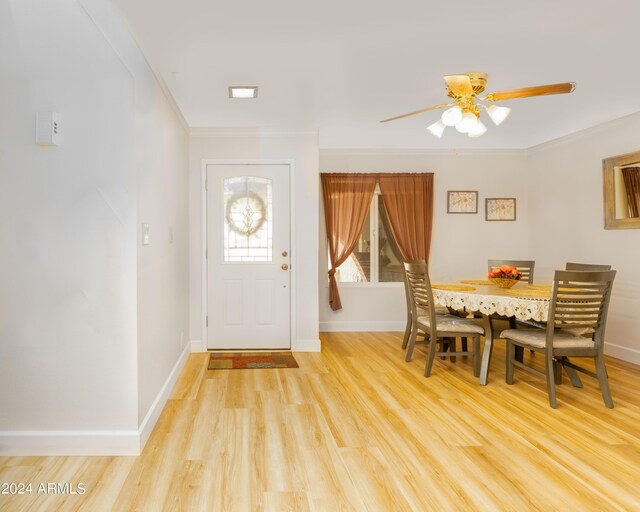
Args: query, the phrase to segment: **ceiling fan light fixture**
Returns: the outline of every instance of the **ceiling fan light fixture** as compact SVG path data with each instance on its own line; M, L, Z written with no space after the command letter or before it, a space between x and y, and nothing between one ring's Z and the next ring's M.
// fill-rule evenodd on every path
M511 109L507 107L503 107L494 105L490 105L490 106L486 108L487 113L495 125L498 126L507 118L511 111Z
M437 138L440 139L442 136L446 127L445 125L442 121L438 120L438 121L434 123L427 128L429 132Z
M448 109L443 112L441 117L441 121L445 126L449 126L451 127L456 125L462 118L462 111L461 107L457 106Z
M471 112L465 112L462 116L461 120L455 125L457 131L461 133L468 133L476 127L478 120L475 114Z
M478 120L475 127L471 129L468 133L468 136L472 138L476 138L482 136L487 130L486 126L479 120Z

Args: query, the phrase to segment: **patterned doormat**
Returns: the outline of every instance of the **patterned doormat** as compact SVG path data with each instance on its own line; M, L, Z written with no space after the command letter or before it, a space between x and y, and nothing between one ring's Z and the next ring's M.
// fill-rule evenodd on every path
M297 368L299 367L291 352L237 352L231 353L211 352L208 370L233 369L251 369L274 368Z

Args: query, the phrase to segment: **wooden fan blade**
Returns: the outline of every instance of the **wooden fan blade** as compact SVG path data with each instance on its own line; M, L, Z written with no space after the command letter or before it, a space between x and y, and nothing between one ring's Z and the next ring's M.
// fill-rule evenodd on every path
M426 108L416 111L404 114L390 118L380 121L382 123L411 116L423 113L429 111L451 106L454 103L449 103L447 104L443 104Z
M487 95L485 99L488 101L498 101L537 96L569 93L574 92L576 84L572 82L565 83L553 84L515 89L494 92Z
M470 79L469 75L448 75L443 77L447 85L448 89L454 97L458 97L473 94L473 88Z

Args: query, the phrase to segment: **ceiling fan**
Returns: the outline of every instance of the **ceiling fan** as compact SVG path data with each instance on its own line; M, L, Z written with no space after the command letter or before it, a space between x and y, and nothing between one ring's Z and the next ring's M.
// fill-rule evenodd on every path
M382 120L382 123L407 117L438 109L449 107L442 115L440 120L428 127L429 131L439 139L447 126L455 126L459 132L466 133L471 137L479 137L487 131L486 126L480 121L480 111L484 110L497 126L510 114L511 108L491 104L486 105L477 101L491 103L506 100L546 95L570 93L574 91L576 84L572 82L544 85L499 91L487 94L483 97L478 96L484 92L487 80L487 74L483 72L469 72L461 74L444 76L448 97L453 98L451 102L430 107Z

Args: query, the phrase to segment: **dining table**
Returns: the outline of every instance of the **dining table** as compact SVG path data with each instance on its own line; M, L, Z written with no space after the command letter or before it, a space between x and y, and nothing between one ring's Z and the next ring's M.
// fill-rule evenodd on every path
M462 280L454 284L432 284L434 302L438 305L446 307L470 316L480 312L482 316L483 325L485 332L485 342L481 360L480 385L487 385L488 375L493 347L494 336L492 319L499 318L510 318L512 326L516 320L535 322L539 325L543 325L547 320L551 297L551 285L531 285L524 282L519 282L510 288L502 288L488 280Z

